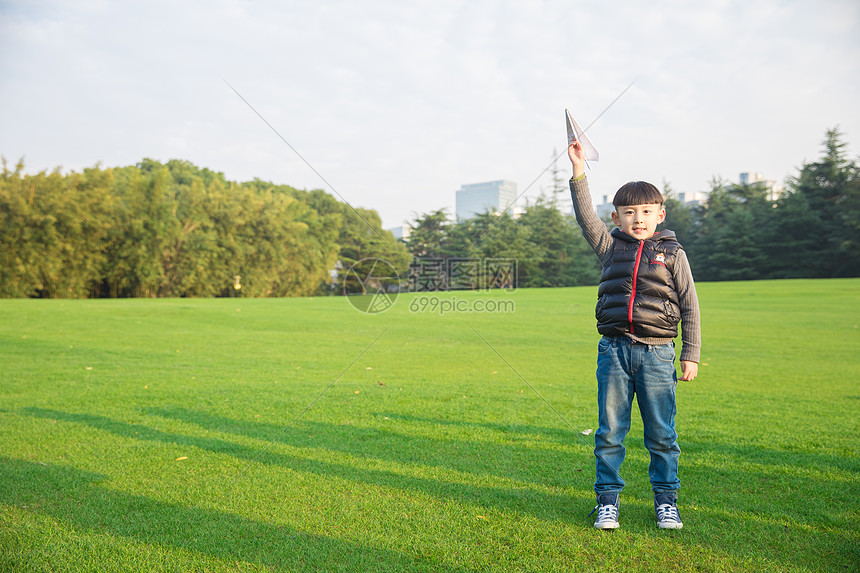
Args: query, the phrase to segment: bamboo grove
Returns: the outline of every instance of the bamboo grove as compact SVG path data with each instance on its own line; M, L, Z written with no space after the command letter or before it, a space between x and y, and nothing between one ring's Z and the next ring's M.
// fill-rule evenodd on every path
M381 229L380 217L372 210L353 209L321 191L304 191L260 181L237 183L227 181L223 175L176 159L163 164L146 159L136 166L107 169L96 167L62 176L59 172L23 175L21 162L11 171L4 163L0 187L0 297L127 297L306 296L324 291L339 257L347 266L352 258L377 255L404 265L408 258L406 248Z

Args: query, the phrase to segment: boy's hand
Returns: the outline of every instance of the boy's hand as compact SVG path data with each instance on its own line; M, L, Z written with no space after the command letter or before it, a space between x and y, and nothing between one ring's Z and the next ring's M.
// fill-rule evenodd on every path
M680 379L683 381L691 381L695 379L697 375L698 371L698 363L689 361L681 361L682 378Z
M568 148L568 155L573 167L573 177L575 178L584 174L585 160L585 152L580 142L578 141L573 141Z

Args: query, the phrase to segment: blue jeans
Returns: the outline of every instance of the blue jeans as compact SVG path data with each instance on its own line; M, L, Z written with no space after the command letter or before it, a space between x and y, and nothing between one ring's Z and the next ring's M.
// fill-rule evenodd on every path
M677 381L674 343L656 346L636 343L625 337L610 337L604 336L598 344L597 376L598 386L599 428L595 435L596 477L595 489L596 493L621 493L625 483L618 473L626 452L623 442L630 428L632 399L636 396L644 426L644 443L650 454L649 477L654 493L666 493L679 489L680 481L677 476L680 450L674 425L676 410L675 392Z

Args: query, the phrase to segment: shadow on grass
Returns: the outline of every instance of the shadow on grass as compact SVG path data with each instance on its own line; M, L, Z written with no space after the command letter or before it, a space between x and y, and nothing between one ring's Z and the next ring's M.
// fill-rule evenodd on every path
M583 484L577 472L593 466L592 445L576 439L568 432L563 443L561 430L526 426L440 422L434 420L389 415L390 419L438 426L455 425L487 428L506 435L505 443L495 443L484 440L474 441L430 437L403 432L402 428L362 427L305 421L285 432L285 425L253 421L242 421L182 408L150 409L156 415L196 425L210 431L233 434L267 442L274 442L297 447L316 447L357 456L432 467L437 467L552 487L569 487ZM547 448L546 443L565 444L573 449L565 451L555 446ZM546 440L548 434L555 439Z
M364 467L359 463L339 463L273 451L264 452L266 445L283 430L282 426L239 422L202 413L177 410L159 410L160 415L182 419L212 430L240 435L260 440L263 444L253 447L221 439L170 433L145 426L118 421L99 415L70 413L38 408L26 408L23 412L35 417L79 423L126 438L196 448L218 454L233 456L250 464L258 463L324 476L332 476L359 483L417 492L443 499L529 514L542 519L571 521L584 527L590 527L582 501L573 496L527 487L494 487L408 474L401 470L396 471ZM520 462L539 469L541 460L534 458L535 452L520 447L519 451L481 443L449 442L355 427L324 424L313 424L308 427L292 430L280 438L277 443L299 448L306 447L345 453L360 458L389 460L396 463L438 467L475 474L476 464L488 473L504 462L515 465ZM582 487L591 497L591 475L582 471ZM309 429L319 433L317 437L306 437ZM410 442L407 448L402 441Z
M412 474L413 468L379 469L378 460L415 466L415 472L434 467L445 470L527 479L533 472L552 471L570 453L535 449L533 440L521 445L474 443L404 434L382 429L307 422L284 433L283 426L251 421L239 421L185 409L154 409L159 416L197 425L209 431L230 434L260 441L259 445L246 445L228 440L166 432L138 424L130 424L102 416L33 408L22 411L36 417L79 423L129 439L192 447L249 462L265 465L433 496L440 499L480 505L550 520L560 520L591 530L580 495L547 491L532 487L499 487L463 483L462 476L442 477ZM751 558L787 568L811 559L818 560L828 568L852 569L858 562L856 513L857 482L821 483L806 476L810 468L834 468L856 473L858 463L838 457L757 447L691 442L683 452L693 462L685 467L681 506L687 528L671 535L676 543L732 556L739 561ZM654 529L649 497L639 488L629 493L637 504L628 506L627 519L632 529L650 537L667 534ZM628 473L647 475L647 460L634 456L625 464ZM342 462L310 458L321 450L347 454L352 459ZM580 485L583 495L590 498L592 471L584 471ZM271 442L299 449L295 456L278 450L262 453ZM742 468L742 462L759 461L758 469ZM717 453L719 461L693 461ZM632 438L629 447L641 448ZM301 455L301 448L308 448L308 456ZM407 558L395 553L391 559Z
M104 489L97 485L107 477L68 467L41 464L0 457L0 483L5 484L0 490L0 503L53 518L79 530L132 539L146 544L167 546L224 560L224 564L232 568L240 561L297 571L467 571L427 559L418 559L390 550L307 533L286 527L246 519L222 512L162 502L145 497ZM13 565L13 570L28 566L25 547L19 547L22 556L19 563L6 554L4 561Z
M691 442L682 451L691 458L684 475L694 486L682 499L697 507L696 521L712 530L714 539L723 541L727 546L739 545L736 540L754 534L756 540L748 546L756 554L789 564L808 564L811 570L860 570L860 525L857 499L860 494L860 464L856 459L806 452L797 452L751 445ZM709 456L708 461L697 461L698 456Z
M486 422L475 422L463 420L442 420L404 414L383 412L376 415L387 417L394 420L443 426L452 426L466 428L486 429L503 434L517 434L525 436L534 436L543 440L565 445L576 444L585 445L589 450L589 455L594 445L593 438L587 438L583 435L568 429L519 424L509 424Z

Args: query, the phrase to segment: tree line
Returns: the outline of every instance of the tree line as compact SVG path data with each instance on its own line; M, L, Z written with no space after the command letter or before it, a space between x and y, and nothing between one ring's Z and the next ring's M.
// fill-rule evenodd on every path
M223 174L176 159L163 164L147 158L135 166L112 168L92 167L79 173L43 172L27 176L22 160L11 170L4 159L0 176L0 297L123 297L302 296L338 293L346 268L369 256L386 260L405 279L414 259L516 259L517 287L554 287L598 284L600 268L571 215L560 211L558 197L569 190L557 167L551 169L552 189L531 202L518 214L485 212L465 221L453 221L444 209L414 216L411 235L404 244L383 229L376 210L351 207L321 190L301 190L258 180L240 183L228 181ZM860 276L860 167L848 157L838 129L828 130L821 159L804 165L787 181L784 195L772 201L762 183L743 185L713 180L706 204L692 205L680 202L665 184L667 219L663 227L674 230L688 253L696 280L725 280Z

